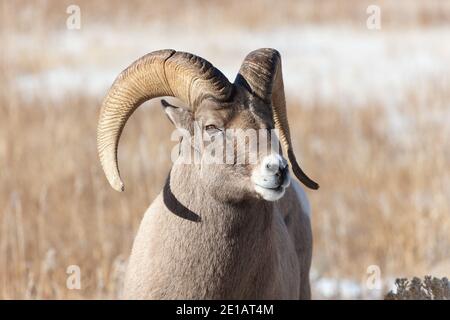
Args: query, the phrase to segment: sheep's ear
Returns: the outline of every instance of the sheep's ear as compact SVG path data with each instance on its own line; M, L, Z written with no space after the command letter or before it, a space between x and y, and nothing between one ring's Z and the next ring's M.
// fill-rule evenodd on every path
M161 103L165 112L169 119L177 128L184 129L191 131L193 123L193 113L187 110L180 107L174 106L162 98Z

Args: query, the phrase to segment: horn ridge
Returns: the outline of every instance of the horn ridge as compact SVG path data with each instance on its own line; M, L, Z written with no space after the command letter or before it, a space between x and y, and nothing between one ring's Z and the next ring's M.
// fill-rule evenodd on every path
M231 92L232 86L223 74L210 63L204 59L192 54L169 49L152 52L145 55L137 60L119 74L109 90L103 101L100 113L97 130L97 148L102 167L109 182L113 188L119 191L123 191L124 187L118 167L117 154L119 140L125 124L134 111L144 102L153 98L164 96L174 96L185 102L188 106L194 110L201 99L204 95L210 95L219 100L228 99Z
M281 55L277 50L269 48L263 48L250 52L244 60L235 81L236 84L245 87L251 94L256 96L271 106L275 128L279 130L280 141L288 156L293 171L296 177L306 186L312 189L318 189L319 185L308 177L303 171L298 164L293 150L287 116L281 61Z

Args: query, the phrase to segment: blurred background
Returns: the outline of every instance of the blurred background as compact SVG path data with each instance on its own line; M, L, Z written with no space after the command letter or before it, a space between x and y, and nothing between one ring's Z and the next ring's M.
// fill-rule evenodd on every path
M127 258L139 223L147 207L161 189L170 167L171 127L156 102L148 102L133 115L122 136L120 158L123 177L128 187L124 194L117 193L107 184L96 154L96 126L101 100L119 72L140 56L155 50L166 48L188 51L206 58L233 80L246 53L261 47L273 47L281 52L292 135L299 161L308 173L320 183L321 190L308 193L313 209L314 255L311 275L313 298L380 298L392 288L395 278L427 275L450 276L450 0L332 1L328 0L244 1L152 1L132 0L26 1L0 0L0 298L37 299L91 298L112 299L119 297ZM69 290L66 285L69 265L79 265L81 273L81 290ZM370 5L378 6L381 17L379 28L368 27L373 11L366 11ZM80 24L73 29L71 4L79 7Z

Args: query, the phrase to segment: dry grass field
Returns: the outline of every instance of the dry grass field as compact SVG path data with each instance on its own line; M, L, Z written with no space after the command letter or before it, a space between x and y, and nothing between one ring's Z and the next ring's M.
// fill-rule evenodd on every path
M0 55L0 270L0 299L114 299L119 297L124 270L133 239L144 211L160 190L170 167L171 133L173 129L159 108L157 101L148 103L133 115L121 140L120 161L127 192L120 194L109 188L96 155L96 125L101 99L117 73L139 55L166 46L193 51L212 61L228 75L238 68L247 46L260 45L262 40L247 44L243 34L267 34L267 46L280 47L288 66L285 71L289 114L293 138L301 164L321 185L320 191L308 193L313 209L314 248L312 278L314 298L379 298L391 288L396 277L434 275L438 267L444 274L450 255L450 80L449 73L450 7L447 1L375 1L382 9L383 25L379 39L395 63L378 71L369 68L378 61L367 61L367 67L354 77L357 59L347 58L320 47L319 65L330 61L345 66L326 69L316 83L312 78L296 78L296 74L306 72L300 66L316 60L297 61L295 30L317 30L319 37L325 28L343 28L343 35L359 32L355 37L373 37L365 28L367 1L347 1L339 5L332 1L287 1L280 4L268 1L195 1L191 2L111 1L78 1L83 21L81 30L66 31L67 7L72 1L0 1ZM372 291L366 288L367 268L372 265L380 267L383 289ZM66 268L71 265L79 265L82 277L81 290L68 290ZM422 34L431 41L429 47L415 47L414 39ZM311 47L300 48L308 58L308 48L315 49L315 39L304 37ZM369 99L357 99L355 92L365 95L366 90L374 95ZM305 92L295 79L312 82ZM364 56L366 51L356 45L362 61L373 56ZM388 81L397 75L400 79L393 88ZM270 32L273 24L282 29L274 35ZM332 46L345 48L347 44L338 40ZM411 76L401 77L405 70L414 70ZM186 29L184 34L179 34L173 25ZM408 69L397 68L405 59ZM420 58L408 60L407 53ZM366 87L359 79L369 79ZM193 37L200 29L206 33Z

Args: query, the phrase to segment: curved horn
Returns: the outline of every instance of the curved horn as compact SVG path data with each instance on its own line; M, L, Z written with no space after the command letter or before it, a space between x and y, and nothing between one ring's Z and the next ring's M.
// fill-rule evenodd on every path
M273 118L275 127L279 132L281 142L287 154L295 175L303 184L312 189L318 189L319 185L308 177L303 171L298 164L293 150L287 117L284 87L282 75L281 58L278 51L270 48L262 48L254 51L247 55L241 67L238 75L236 79L236 83L247 88L252 94L258 97L268 104L272 105Z
M106 96L102 104L97 130L97 145L99 157L106 176L112 187L118 191L124 191L124 186L120 177L117 159L118 142L126 122L136 108L149 99L162 96L174 96L186 103L193 110L203 98L213 97L219 100L226 100L230 97L232 86L223 74L207 61L197 56L188 53L171 50L162 50L150 53L140 58L119 74Z

